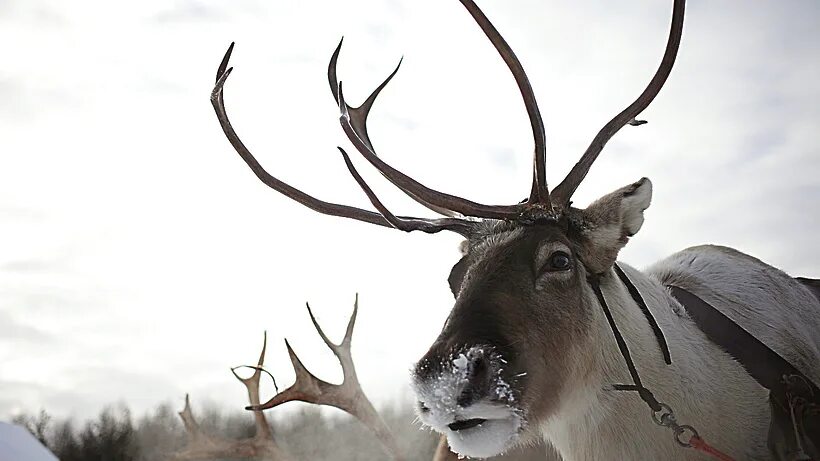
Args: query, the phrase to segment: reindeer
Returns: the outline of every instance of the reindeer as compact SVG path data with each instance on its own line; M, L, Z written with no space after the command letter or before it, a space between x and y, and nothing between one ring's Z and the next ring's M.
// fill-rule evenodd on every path
M807 386L820 382L820 302L808 287L774 267L731 248L708 245L685 249L641 272L616 260L619 252L641 228L652 197L652 183L646 177L606 195L584 208L574 208L571 198L607 142L625 125L641 125L637 118L659 93L672 69L682 35L685 0L674 0L670 32L660 67L637 99L603 126L566 178L550 192L546 180L544 127L533 91L521 64L508 44L472 0L460 0L509 67L524 101L534 137L533 179L528 200L512 205L485 205L429 188L385 162L374 150L366 128L368 112L397 69L357 108L347 104L335 71L341 42L331 57L328 73L331 90L339 106L341 127L359 153L400 190L443 217L426 219L391 214L358 173L345 150L338 148L349 170L377 212L319 200L275 178L262 167L236 134L225 110L223 96L232 44L220 65L211 100L226 137L263 184L316 211L407 231L452 231L464 236L462 259L454 266L448 279L456 301L437 339L415 367L411 376L421 421L445 435L452 450L470 457L489 457L540 438L555 447L565 460L705 459L706 453L724 459L768 459L773 455L766 446L771 417L768 392L733 356L713 341L696 322L689 304L682 305L680 291L693 296L752 335L803 373ZM697 447L697 452L681 449L678 445ZM673 428L674 438L663 432ZM649 404L649 412L637 397Z
M267 333L264 334L262 350L256 364L231 368L232 374L246 387L250 404L245 408L254 411L255 435L241 439L230 439L209 434L202 430L193 413L187 393L184 408L179 414L187 436L187 442L184 447L169 456L169 460L176 461L220 458L231 459L248 458L275 461L288 461L295 459L278 446L275 440L269 423L262 410L270 409L291 401L299 401L338 408L359 420L379 441L384 451L390 458L400 461L405 458L393 432L384 421L362 389L356 371L351 352L352 337L358 311L358 293L354 302L354 307L341 342L337 345L329 339L317 321L309 304L305 303L312 324L323 341L336 357L342 369L343 381L339 384L330 383L317 377L307 369L286 339L285 344L295 375L295 383L280 392L272 374L263 367L267 348ZM264 403L260 403L260 385L263 372L270 376L277 391L276 395ZM433 455L434 461L450 461L458 458L447 448L446 439L442 438ZM543 446L516 453L524 460L543 453ZM240 377L235 371L240 368L248 368L255 371L247 378Z
M376 438L381 444L385 453L393 459L400 461L406 458L401 450L393 432L384 421L361 387L356 371L351 351L352 338L358 311L358 293L354 302L354 306L341 342L337 344L331 341L319 324L309 304L306 303L308 314L314 327L324 343L336 357L341 367L343 379L340 384L330 383L317 377L307 369L289 343L285 340L287 350L295 375L295 380L293 384L270 398L267 402L260 404L258 397L258 372L262 370L263 358L256 367L257 387L257 397L247 409L255 411L258 419L264 410L270 409L291 401L300 401L308 403L335 407L351 415L361 422ZM448 461L458 458L447 447L446 442L443 438L433 455L433 461ZM528 459L536 453L544 454L543 447L536 447L530 450L520 450L516 454L523 459Z

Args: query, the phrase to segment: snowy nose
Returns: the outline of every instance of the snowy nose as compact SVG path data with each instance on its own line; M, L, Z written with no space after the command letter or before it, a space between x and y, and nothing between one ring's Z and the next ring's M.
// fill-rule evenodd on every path
M485 397L489 391L489 387L491 382L490 366L489 359L483 354L468 358L462 355L453 362L464 360L462 366L466 369L465 382L464 387L457 399L457 404L462 407L467 407Z
M486 346L473 346L460 352L448 354L444 357L426 357L415 367L413 385L418 401L419 414L425 422L434 421L442 428L454 423L450 430L459 430L468 429L483 422L484 416L472 415L470 409L479 407L486 403L491 402L507 404L512 400L512 394L509 386L501 377L503 359Z
M417 381L432 383L438 397L449 397L458 406L464 408L469 406L484 398L488 395L493 378L491 371L493 366L489 358L483 354L460 354L453 358L431 362L421 362L416 366L415 374ZM427 413L431 409L422 401L418 401L418 408L421 413Z

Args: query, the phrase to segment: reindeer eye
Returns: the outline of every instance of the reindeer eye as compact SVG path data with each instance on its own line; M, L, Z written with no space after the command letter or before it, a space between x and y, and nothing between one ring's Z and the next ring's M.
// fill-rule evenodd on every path
M566 253L562 251L557 251L550 256L547 269L549 271L562 271L570 269L571 263L570 256Z

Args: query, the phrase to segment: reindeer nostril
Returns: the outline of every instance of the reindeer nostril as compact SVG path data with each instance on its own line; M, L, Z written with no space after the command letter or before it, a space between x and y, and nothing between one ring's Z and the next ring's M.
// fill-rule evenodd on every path
M462 408L470 406L474 402L483 398L488 390L489 380L490 375L489 370L489 364L487 358L482 355L471 358L468 366L466 378L467 382L461 393L457 399L457 404Z
M457 405L463 408L467 407L471 405L475 399L475 394L473 393L470 385L469 384L459 396L457 400Z
M482 377L486 372L488 368L487 364L487 360L483 356L475 357L471 363L471 369L470 371L472 376L478 378Z

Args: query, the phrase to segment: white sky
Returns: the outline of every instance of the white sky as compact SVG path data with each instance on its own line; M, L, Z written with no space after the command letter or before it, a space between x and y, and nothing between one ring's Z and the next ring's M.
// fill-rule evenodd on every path
M57 415L91 416L104 405L122 400L139 413L165 400L181 406L184 393L235 409L245 405L245 393L227 367L255 361L264 328L270 339L268 366L285 386L293 379L281 338L287 336L312 372L334 382L341 378L335 360L312 329L303 302L309 301L332 338L340 339L357 290L362 297L353 350L362 384L378 404L407 397L407 370L432 342L453 302L445 280L457 256L457 235L412 235L315 213L261 185L224 139L208 100L216 68L229 42L237 41L225 98L237 132L270 172L320 198L367 207L369 203L348 174L334 146L347 146L326 79L326 63L340 36L346 36L339 67L349 102L359 103L405 55L401 72L383 93L371 115L370 134L382 158L432 187L487 203L509 204L524 198L529 190L531 135L522 102L504 64L457 1L426 0L284 1L274 0L111 2L107 1L5 0L0 1L0 270L0 419L42 407ZM703 243L729 244L796 275L819 276L816 237L820 226L818 132L820 121L820 4L812 0L744 3L694 1L688 7L683 42L675 69L661 94L643 115L650 123L639 128L626 127L607 147L576 196L579 205L646 175L654 181L655 195L645 225L620 256L638 268L686 246ZM549 183L557 185L599 128L639 93L657 67L666 37L672 2L641 0L622 1L480 0L480 5L516 50L532 81L547 126ZM394 213L426 213L359 161L361 170Z

